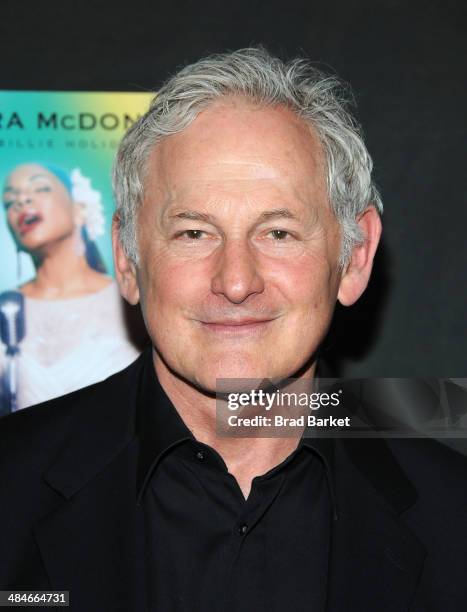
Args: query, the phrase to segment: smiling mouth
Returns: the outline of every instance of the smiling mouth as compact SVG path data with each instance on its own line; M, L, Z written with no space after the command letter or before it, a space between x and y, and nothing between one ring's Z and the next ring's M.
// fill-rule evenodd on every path
M214 322L206 321L200 321L204 329L206 329L217 334L234 335L247 335L265 330L274 319L265 319L261 320L249 318L251 319L235 320L213 321Z
M39 222L43 221L41 215L34 213L26 213L28 214L23 213L18 220L18 228L19 232L22 236L30 231L35 228Z

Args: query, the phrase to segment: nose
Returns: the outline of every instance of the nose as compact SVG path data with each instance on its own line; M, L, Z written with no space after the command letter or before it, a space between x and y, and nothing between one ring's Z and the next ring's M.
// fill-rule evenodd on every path
M232 303L239 304L243 302L252 295L264 292L264 281L258 271L255 259L250 247L246 241L240 240L234 241L226 241L222 249L219 254L216 271L212 279L211 289L215 294L224 296Z
M27 193L25 192L21 193L21 191L17 196L14 203L13 208L14 208L19 211L26 205L27 205L31 204L32 200L31 196Z

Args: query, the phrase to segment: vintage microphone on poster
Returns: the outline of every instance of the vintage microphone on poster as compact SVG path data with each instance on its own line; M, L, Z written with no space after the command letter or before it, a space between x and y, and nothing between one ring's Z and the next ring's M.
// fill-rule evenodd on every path
M18 386L17 357L20 351L19 345L24 337L25 333L24 298L21 292L15 291L8 291L0 294L0 335L2 343L6 346L5 361L5 369L2 375L1 401L0 402L0 416L13 412L17 409L17 394Z

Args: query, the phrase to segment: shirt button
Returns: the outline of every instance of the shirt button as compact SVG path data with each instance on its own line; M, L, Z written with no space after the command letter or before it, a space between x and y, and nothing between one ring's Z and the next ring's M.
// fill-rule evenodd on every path
M201 461L202 460L205 458L205 452L203 450L199 450L196 454L197 459Z
M238 533L241 535L245 535L248 529L248 526L245 524L244 524L238 527Z

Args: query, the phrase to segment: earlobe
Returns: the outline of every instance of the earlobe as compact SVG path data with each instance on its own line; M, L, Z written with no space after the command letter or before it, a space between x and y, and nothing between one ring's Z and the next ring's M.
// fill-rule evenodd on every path
M85 223L86 219L85 218L85 206L83 203L74 201L73 204L73 211L74 221L76 226L81 227L86 224Z
M135 305L139 302L139 289L137 281L136 268L133 262L127 256L121 244L119 232L120 226L120 219L116 213L112 220L112 243L113 255L116 278L118 284L122 295L130 304Z
M368 284L376 251L380 238L382 230L382 226L379 214L374 206L369 206L359 217L357 222L365 237L363 243L355 246L352 252L351 258L342 275L340 283L337 297L340 303L345 306L349 306L353 304L358 300L365 290Z

